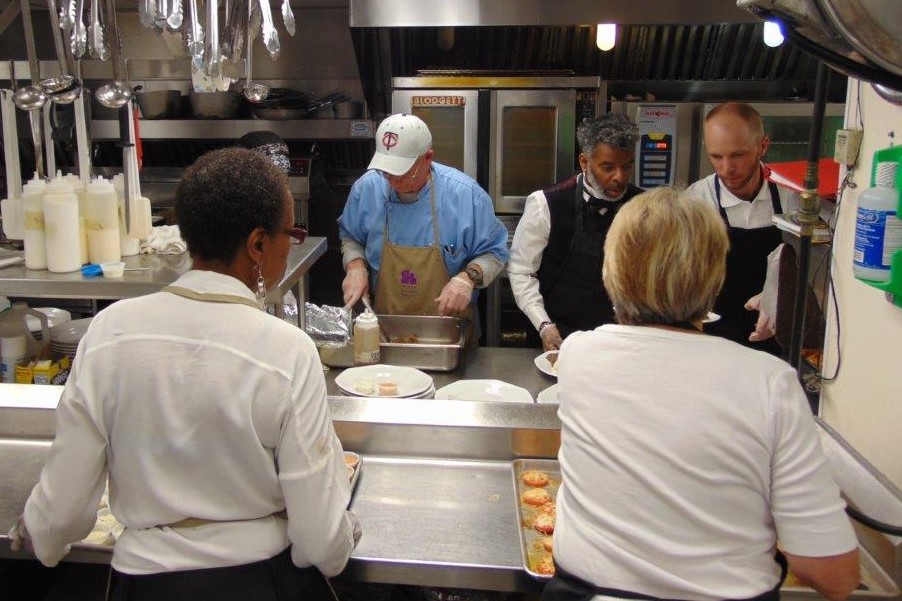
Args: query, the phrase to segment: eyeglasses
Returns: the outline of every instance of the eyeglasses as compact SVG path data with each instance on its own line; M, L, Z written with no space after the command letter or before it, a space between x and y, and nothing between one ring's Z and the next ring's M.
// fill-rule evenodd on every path
M293 227L285 229L284 232L290 236L290 243L293 245L298 245L304 243L308 234L307 229L301 224L295 224Z

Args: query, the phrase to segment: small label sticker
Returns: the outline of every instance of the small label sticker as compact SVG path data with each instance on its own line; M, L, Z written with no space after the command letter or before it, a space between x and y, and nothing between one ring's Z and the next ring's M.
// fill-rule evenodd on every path
M373 137L372 129L370 121L351 121L350 126L350 135L353 137Z

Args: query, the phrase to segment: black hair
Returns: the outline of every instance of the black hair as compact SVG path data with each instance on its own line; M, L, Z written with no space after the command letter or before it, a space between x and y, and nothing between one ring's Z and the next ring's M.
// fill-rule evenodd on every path
M596 117L586 118L579 124L576 134L581 153L591 156L598 144L607 144L616 149L633 149L639 137L638 128L627 116L620 114L609 113Z
M180 231L191 255L208 260L220 261L227 265L232 262L251 231L260 226L270 235L275 237L284 218L285 200L289 193L287 176L261 154L243 148L225 148L205 154L186 169L177 187L175 212Z

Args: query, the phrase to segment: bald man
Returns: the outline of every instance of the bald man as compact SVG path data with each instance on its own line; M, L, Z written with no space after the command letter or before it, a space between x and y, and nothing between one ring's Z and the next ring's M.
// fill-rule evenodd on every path
M773 337L773 329L766 326L765 319L759 320L757 300L752 300L763 290L767 269L768 257L783 241L781 233L772 223L773 214L789 213L799 208L800 200L798 194L767 180L768 171L763 161L770 142L764 132L760 114L747 103L728 102L717 106L707 114L704 125L705 149L715 173L689 186L688 194L715 207L727 226L731 246L727 261L726 280L713 310L721 316L720 321L707 325L705 331L779 356L782 350Z

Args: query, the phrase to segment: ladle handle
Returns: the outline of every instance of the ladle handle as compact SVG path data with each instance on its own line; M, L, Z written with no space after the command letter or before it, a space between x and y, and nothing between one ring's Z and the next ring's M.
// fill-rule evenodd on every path
M43 150L42 131L43 118L41 109L28 111L35 153L35 159L36 171L39 178L43 179L45 175Z
M121 40L117 20L114 0L107 0L105 6L107 17L107 25L110 38L110 47L113 76L113 82L121 82Z
M62 37L57 9L55 0L48 0L48 7L53 39L56 52L59 63L61 75L64 77L69 75L65 50Z
M29 0L20 0L20 6L21 10L26 43L26 49L28 57L30 74L32 83L36 85L40 82L39 66L34 39L34 33L31 16Z

